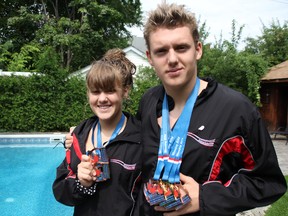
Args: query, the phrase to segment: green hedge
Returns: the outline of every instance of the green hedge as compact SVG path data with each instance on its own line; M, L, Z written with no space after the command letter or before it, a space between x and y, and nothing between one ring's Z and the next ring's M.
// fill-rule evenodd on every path
M85 118L92 115L90 108L87 105L87 101L85 83L82 79L75 77L68 79L60 76L56 77L51 75L34 75L30 77L14 76L9 77L7 76L0 77L0 111L0 132L40 132L63 131L67 131L71 125L75 125Z

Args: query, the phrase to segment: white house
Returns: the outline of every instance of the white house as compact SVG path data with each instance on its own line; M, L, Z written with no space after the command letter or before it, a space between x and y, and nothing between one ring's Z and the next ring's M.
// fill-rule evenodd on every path
M136 74L139 69L139 68L144 67L150 66L150 65L146 57L146 48L145 41L143 37L133 37L133 39L130 46L126 48L123 49L123 50L126 54L126 56L129 60L135 64L137 68L136 72ZM70 76L80 76L84 78L86 77L87 72L91 69L91 65L89 65L77 71L73 72Z
M0 71L0 76L13 76L11 75L19 76L23 76L27 77L32 75L34 73L30 72L15 72L3 71L1 68Z
M136 68L143 67L150 66L150 65L146 57L146 46L145 41L143 37L133 37L133 39L130 46L122 50L126 53L126 57L138 67Z

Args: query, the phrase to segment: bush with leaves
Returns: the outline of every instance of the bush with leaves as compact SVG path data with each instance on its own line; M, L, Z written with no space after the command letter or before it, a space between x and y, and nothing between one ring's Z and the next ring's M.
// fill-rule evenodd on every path
M70 126L80 124L78 123L92 114L90 108L87 104L85 82L80 78L74 77L62 82L49 75L34 75L30 77L14 76L0 77L0 88L1 92L0 101L0 107L1 111L0 116L0 131L19 132L38 132L61 131L68 131Z
M135 115L138 109L138 105L142 96L146 91L148 89L152 87L160 84L160 81L155 72L151 67L140 67L139 70L134 78L134 87L130 93L130 97L129 98L124 105L124 110L125 110Z

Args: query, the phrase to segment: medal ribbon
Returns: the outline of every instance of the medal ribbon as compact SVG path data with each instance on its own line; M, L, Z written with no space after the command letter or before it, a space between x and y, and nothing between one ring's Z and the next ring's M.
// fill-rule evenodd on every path
M98 125L97 136L97 148L101 148L103 147L102 143L101 128L99 121L97 124L95 123L92 130L93 130L92 133L92 143L95 148L94 139L94 133L96 126L97 125ZM107 144L108 145L118 134L123 126L125 119L125 114L124 116L123 112L120 120L117 124L117 125L110 138Z
M158 159L156 168L153 179L157 180L161 179L162 174L162 180L167 181L171 183L180 183L180 168L182 161L182 157L184 150L187 137L187 134L195 102L197 98L200 85L200 80L197 76L195 85L185 105L183 110L172 131L170 130L169 111L166 92L164 95L164 98L162 106L162 124L160 140L160 144L158 152Z

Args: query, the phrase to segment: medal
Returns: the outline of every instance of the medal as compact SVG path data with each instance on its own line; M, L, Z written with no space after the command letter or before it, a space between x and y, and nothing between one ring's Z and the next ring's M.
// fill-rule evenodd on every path
M160 185L155 182L150 181L145 185L144 186L144 194L147 200L149 200L149 203L152 205L157 205L165 200L165 198L163 194L163 190L159 190Z
M95 122L92 128L92 138L91 136L93 146L95 148L85 153L90 156L91 162L92 163L95 170L96 176L96 182L101 182L111 178L110 177L109 159L107 155L106 149L102 144L101 130L101 126L99 122ZM125 119L125 117L123 113L122 114L121 118L111 136L107 144L108 145L118 134L123 126ZM95 147L94 140L94 133L96 126L97 125L98 125L97 136L97 147Z
M167 210L178 209L190 202L190 198L186 193L185 195L181 197L180 194L180 187L183 187L179 184L172 184L161 180L157 181L150 180L149 182L144 185L144 194L147 200L151 206L158 205L163 207Z
M99 182L104 181L110 178L109 160L107 156L106 149L104 148L95 148L90 151L87 152L87 155L90 156L91 162L95 171L96 175L96 182Z

